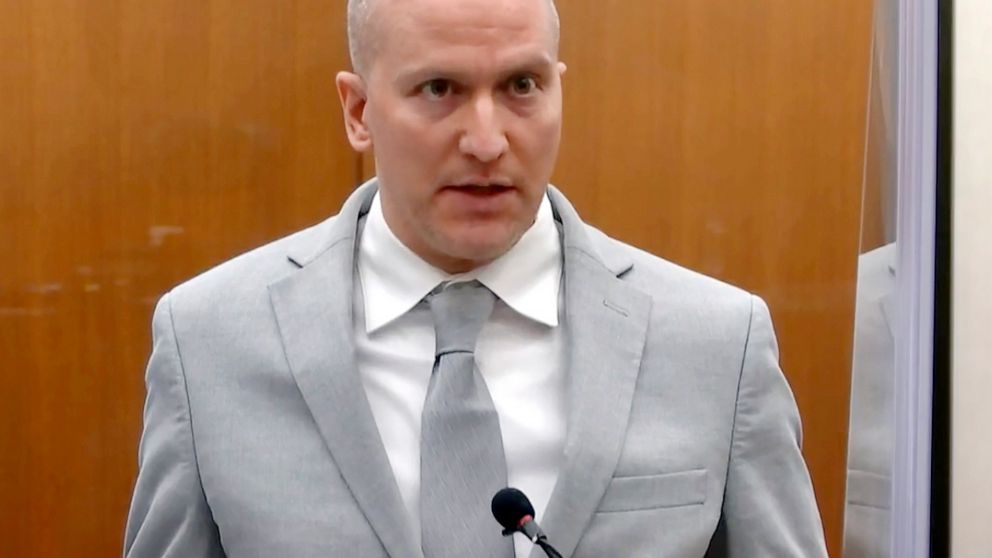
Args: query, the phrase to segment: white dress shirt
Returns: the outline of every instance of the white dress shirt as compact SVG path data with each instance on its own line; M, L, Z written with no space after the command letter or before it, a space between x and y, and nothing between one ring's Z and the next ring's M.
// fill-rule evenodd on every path
M547 196L542 200L535 222L512 249L492 263L468 273L453 276L431 265L407 248L386 225L378 194L372 203L358 247L356 271L356 291L353 304L357 364L382 441L419 541L420 442L421 416L434 361L435 335L431 313L423 298L441 282L478 279L498 296L494 311L479 336L475 358L498 412L507 464L509 486L519 488L531 499L540 522L558 474L566 432L564 341L559 319L562 270L561 241ZM533 545L522 536L514 535L517 558L528 556ZM492 528L500 529L494 518Z

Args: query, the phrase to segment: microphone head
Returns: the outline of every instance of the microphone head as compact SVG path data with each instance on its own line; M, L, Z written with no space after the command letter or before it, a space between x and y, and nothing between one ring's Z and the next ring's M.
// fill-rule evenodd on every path
M518 489L512 488L504 488L497 492L492 499L491 506L492 513L501 526L508 531L515 531L519 529L521 521L526 515L533 519L535 512L533 507L526 495Z

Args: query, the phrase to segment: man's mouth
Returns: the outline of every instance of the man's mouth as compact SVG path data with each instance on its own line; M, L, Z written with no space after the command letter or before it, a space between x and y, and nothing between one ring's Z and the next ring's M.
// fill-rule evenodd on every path
M463 193L479 195L489 195L501 193L511 190L513 186L505 185L483 184L463 184L459 185L448 186Z
M469 175L460 177L447 185L444 190L450 190L455 193L481 198L494 197L508 192L514 189L513 181L507 177L497 176L473 176Z

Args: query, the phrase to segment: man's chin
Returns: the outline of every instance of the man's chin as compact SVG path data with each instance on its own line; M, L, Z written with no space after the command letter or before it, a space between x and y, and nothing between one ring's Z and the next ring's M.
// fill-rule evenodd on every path
M491 237L477 239L473 239L468 236L463 236L459 238L453 238L444 251L452 261L452 265L462 268L457 271L462 272L483 266L497 259L507 253L515 244L518 238L509 239L496 243Z
M467 245L463 244L456 252L461 259L477 262L481 265L488 263L497 259L509 251L512 245L472 244Z

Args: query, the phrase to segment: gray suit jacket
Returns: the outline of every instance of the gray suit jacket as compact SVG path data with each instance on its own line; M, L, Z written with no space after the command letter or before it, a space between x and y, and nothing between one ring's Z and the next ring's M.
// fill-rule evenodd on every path
M845 508L844 553L845 558L886 558L890 556L891 513L890 508L894 430L895 350L891 321L894 317L893 298L896 285L897 245L892 243L863 254L859 259L853 352L850 421L848 451L847 499Z
M158 302L153 321L154 347L147 371L147 396L138 475L126 532L125 555L135 557L364 557L421 558L356 368L351 331L352 274L357 222L370 206L375 182L356 190L336 217L236 258L175 288ZM766 305L748 293L684 269L612 239L583 223L561 193L551 188L552 207L563 233L569 416L563 466L541 523L550 539L565 557L825 556L822 529L807 469L800 452L800 422L793 396L778 365L776 343Z

